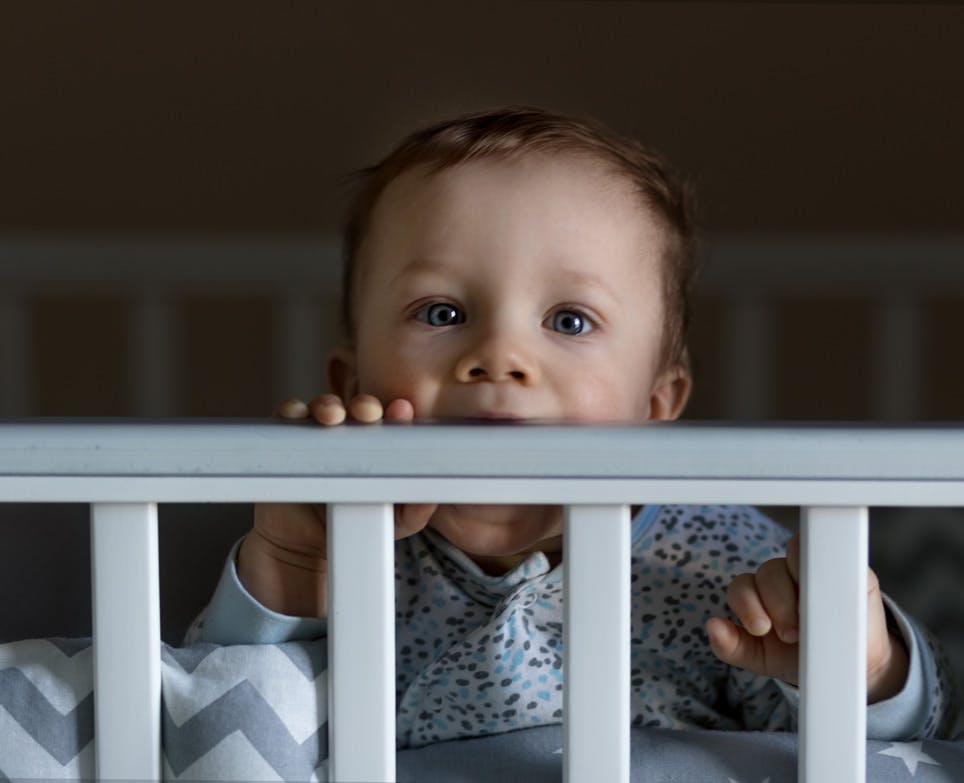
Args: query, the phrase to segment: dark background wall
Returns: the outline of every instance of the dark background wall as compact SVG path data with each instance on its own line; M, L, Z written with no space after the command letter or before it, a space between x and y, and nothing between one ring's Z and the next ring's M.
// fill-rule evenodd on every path
M339 224L341 175L378 155L413 125L442 115L504 102L522 102L593 114L656 145L700 182L707 230L753 232L954 232L962 230L957 185L964 173L964 101L964 8L932 3L532 2L503 3L95 2L7 3L0 32L4 156L0 227L7 231L329 232Z
M959 184L964 177L964 7L950 3L515 2L511 3L95 2L9 3L0 12L0 275L19 260L4 238L231 237L332 237L340 225L346 174L382 155L399 136L429 119L501 103L529 103L596 116L664 151L698 186L705 235L711 240L736 236L787 245L802 237L964 242ZM26 312L29 363L18 372L30 377L18 414L137 414L125 361L127 302L123 295L54 290L31 290ZM874 329L873 302L859 290L829 303L824 293L785 296L768 328L780 346L770 407L741 414L770 418L874 418L865 385ZM209 291L176 303L183 323L177 414L262 415L277 398L272 302L258 296L230 297ZM940 291L924 310L919 369L923 390L912 418L958 418L964 382L949 359L964 322L955 292ZM703 295L694 332L698 387L689 415L706 419L730 416L719 391L727 371L718 345L726 294ZM157 269L132 258L147 284Z

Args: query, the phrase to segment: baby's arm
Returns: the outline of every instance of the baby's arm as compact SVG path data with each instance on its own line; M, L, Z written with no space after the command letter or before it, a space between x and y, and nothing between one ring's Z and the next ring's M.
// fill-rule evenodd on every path
M774 677L794 685L799 683L798 656L799 623L798 602L799 568L799 538L795 535L788 544L786 557L768 560L754 574L741 574L735 577L728 590L728 604L740 622L739 626L724 618L712 618L707 623L706 630L714 653L726 663L768 677ZM877 577L871 569L868 575L868 647L867 651L868 703L872 704L890 698L901 690L906 680L909 666L908 653L902 639L890 631Z
M264 504L255 505L254 526L241 543L237 559L238 578L250 595L272 612L297 617L327 617L327 560L325 506L309 504ZM363 423L373 423L383 420L404 421L413 419L412 404L405 400L394 400L384 409L379 400L369 395L358 395L345 406L336 395L326 394L315 398L307 405L299 400L288 400L277 407L276 415L287 420L312 419L325 426L336 426L348 419ZM410 504L395 506L395 537L400 538L414 534L426 525L436 506Z

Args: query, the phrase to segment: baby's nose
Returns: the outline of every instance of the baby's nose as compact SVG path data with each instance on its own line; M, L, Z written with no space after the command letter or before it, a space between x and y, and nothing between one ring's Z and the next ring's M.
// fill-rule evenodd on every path
M477 379L496 379L501 378L523 380L526 378L526 373L521 370L509 370L503 373L499 372L490 373L484 366L476 366L468 369L466 380Z
M455 372L457 380L464 382L506 382L531 383L536 380L536 370L535 363L527 357L519 345L496 339L488 339L465 353L457 363Z

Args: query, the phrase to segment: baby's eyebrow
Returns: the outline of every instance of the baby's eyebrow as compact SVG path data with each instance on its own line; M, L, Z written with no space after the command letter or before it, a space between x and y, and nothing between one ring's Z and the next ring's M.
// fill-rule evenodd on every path
M558 272L556 279L568 286L581 289L591 289L601 293L613 299L618 299L615 289L602 277L598 275L577 269L563 269Z
M424 258L417 258L403 265L396 274L392 276L388 282L388 286L396 286L403 280L418 275L427 275L432 274L441 276L445 276L447 272L445 265L435 260Z
M554 282L560 283L569 290L578 289L579 291L590 290L598 293L612 300L618 300L617 290L603 277L594 273L575 268L564 268L557 271L554 275ZM445 263L436 259L424 257L418 257L404 264L388 281L388 287L394 287L414 277L431 275L443 278L447 278L450 272Z

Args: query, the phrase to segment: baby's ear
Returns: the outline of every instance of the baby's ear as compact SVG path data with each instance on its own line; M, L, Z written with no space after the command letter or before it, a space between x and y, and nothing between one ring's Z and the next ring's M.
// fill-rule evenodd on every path
M690 372L685 366L678 365L663 371L657 376L652 389L650 401L650 420L675 420L680 416L688 400L692 387L692 378Z
M357 380L356 357L354 349L345 344L334 349L329 353L327 366L330 391L338 396L346 403L357 394L358 384Z

